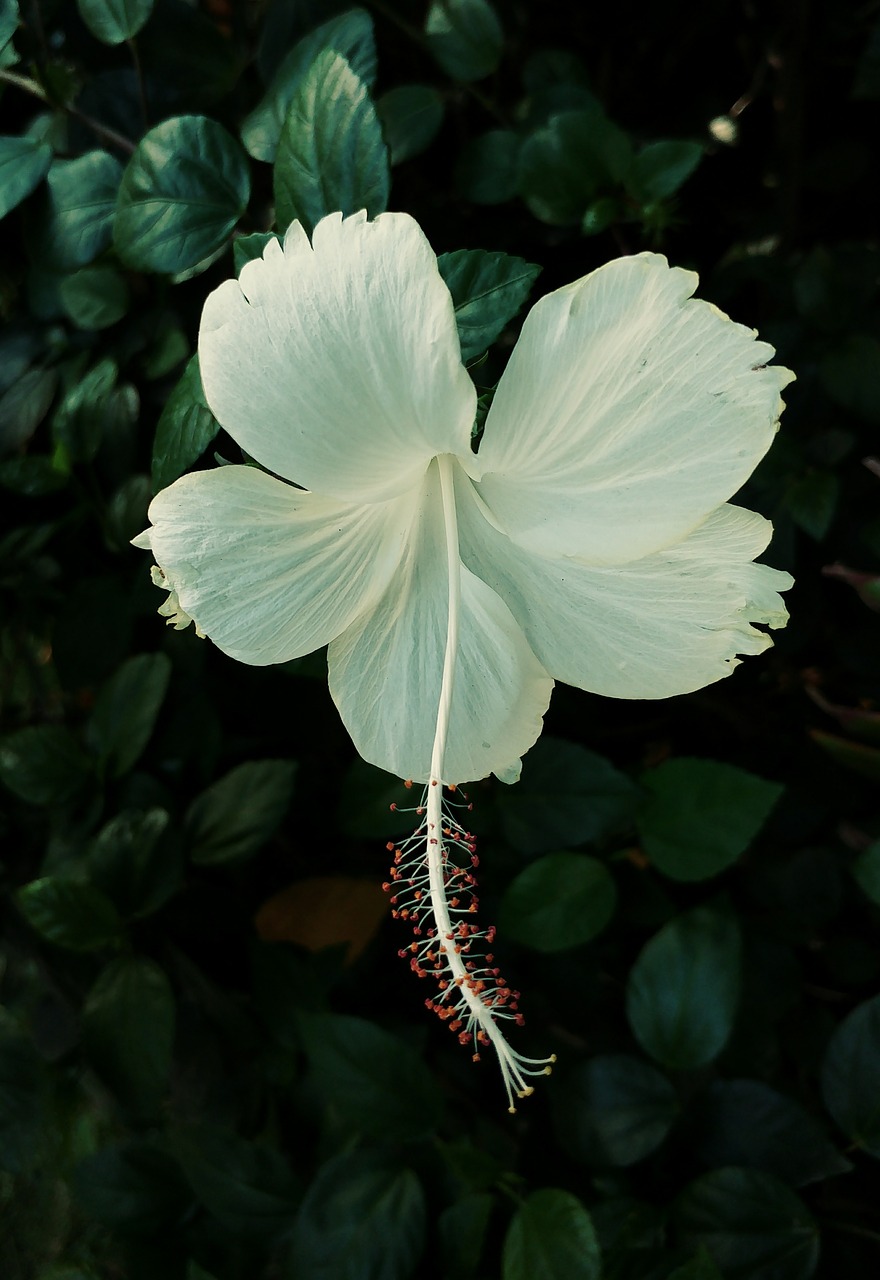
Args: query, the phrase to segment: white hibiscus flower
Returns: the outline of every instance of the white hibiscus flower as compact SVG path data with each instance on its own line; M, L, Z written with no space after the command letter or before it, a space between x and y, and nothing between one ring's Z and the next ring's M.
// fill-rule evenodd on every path
M162 610L175 627L190 619L226 654L250 664L281 663L327 645L331 695L362 757L389 772L427 784L423 827L394 856L397 911L415 923L418 940L408 950L414 970L438 977L440 999L427 1002L465 1039L496 1048L509 1094L530 1092L525 1077L548 1068L509 1049L500 1027L517 1003L484 951L492 941L471 923L473 875L456 867L450 849L472 844L443 799L444 787L494 774L507 783L517 780L521 757L537 739L555 678L593 692L622 698L658 698L688 692L730 674L740 655L759 653L772 642L762 626L782 627L788 575L752 562L770 540L768 521L729 502L773 441L790 372L767 366L774 350L711 305L691 298L698 279L650 252L617 260L544 298L532 309L496 391L478 452L470 447L477 395L461 360L452 301L427 240L409 215L387 213L378 217L329 215L309 239L299 223L207 299L198 344L206 400L223 427L264 469L233 465L184 476L153 499L152 528L134 541L153 552L171 596Z

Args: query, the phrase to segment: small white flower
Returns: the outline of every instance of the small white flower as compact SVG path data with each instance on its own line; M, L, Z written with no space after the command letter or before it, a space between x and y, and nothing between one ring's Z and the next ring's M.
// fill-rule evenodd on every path
M253 665L284 662L328 644L330 693L362 757L391 773L426 782L426 895L441 939L450 921L440 871L444 850L442 787L494 773L508 783L518 777L521 757L537 739L555 678L593 692L623 698L658 698L691 691L729 674L740 656L765 650L771 639L752 624L783 626L787 616L778 593L791 585L788 575L752 562L768 543L772 526L760 516L727 503L767 450L777 427L788 370L767 367L774 350L709 304L692 298L697 277L650 253L619 259L541 300L531 311L493 399L478 453L470 448L477 393L461 361L452 301L425 236L407 214L323 218L309 240L299 223L206 300L198 350L206 399L221 424L266 471L239 465L186 475L157 496L149 509L153 527L135 542L152 549L173 594L169 621L190 617L226 654ZM449 947L444 972L461 981L471 1026L498 1050L507 1085L524 1092L522 1060L504 1044L491 1006Z

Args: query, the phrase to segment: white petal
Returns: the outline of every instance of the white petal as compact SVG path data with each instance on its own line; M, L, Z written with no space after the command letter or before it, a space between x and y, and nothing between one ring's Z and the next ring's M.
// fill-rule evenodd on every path
M394 212L366 222L366 215L329 215L316 226L311 246L300 225L293 223L282 246L270 241L263 258L245 265L239 282L227 281L205 302L199 340L200 367L206 398L214 414L242 448L266 468L313 491L356 502L382 500L415 483L435 453L469 453L476 392L461 362L452 301L427 240L412 217Z
M693 273L668 267L665 258L648 253L619 259L539 301L529 315L492 403L479 453L483 496L501 525L521 544L545 553L579 555L596 564L621 564L679 541L737 491L771 443L783 405L779 392L794 376L782 368L765 368L775 351L710 304L690 298L698 279Z
M730 505L721 507L680 544L627 565L596 568L567 557L549 558L527 551L490 526L473 499L468 501L462 485L460 508L462 557L467 565L499 593L521 625L534 652L554 678L592 692L619 698L661 698L693 691L726 676L738 665L736 655L759 653L771 644L770 637L752 623L781 627L788 617L778 593L792 585L789 575L751 561L766 545L772 530L769 522L752 512Z
M298 490L252 467L229 466L184 476L154 498L148 513L154 527L147 532L150 547L183 611L229 656L256 666L283 662L320 648L348 627L359 612L378 601L397 567L414 513L412 494L381 505L357 506Z
M445 650L448 614L448 579L442 510L435 466L430 469L424 485L420 520L404 560L377 609L362 616L330 646L328 656L330 691L358 750L365 760L399 776L424 782L429 777ZM449 728L443 768L444 782L458 783L495 773L505 781L514 781L519 771L519 758L537 740L553 683L535 657L506 606L492 590L462 567L462 614Z

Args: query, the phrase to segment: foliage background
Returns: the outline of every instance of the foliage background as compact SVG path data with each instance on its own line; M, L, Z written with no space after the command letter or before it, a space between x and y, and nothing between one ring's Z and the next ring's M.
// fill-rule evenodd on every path
M0 7L0 300L5 328L0 343L0 747L3 959L0 975L0 1272L10 1280L407 1279L596 1280L796 1280L875 1274L880 1254L880 949L878 478L865 467L880 421L877 156L880 32L876 5L560 3L385 0L354 12L334 0L203 0L4 0ZM623 252L656 247L701 273L701 293L769 339L796 374L778 442L740 499L775 521L771 561L796 573L788 632L723 684L663 704L611 702L561 687L517 789L489 781L473 788L484 909L529 1018L518 1046L559 1055L557 1072L509 1118L493 1065L476 1066L425 1010L380 891L398 784L358 761L331 705L321 655L271 669L240 668L191 633L163 629L143 555L130 547L152 492L194 463L239 456L207 412L191 357L203 298L289 218L363 206L412 212L444 259L469 360L499 340L472 374L488 394L513 343L529 283L532 299Z

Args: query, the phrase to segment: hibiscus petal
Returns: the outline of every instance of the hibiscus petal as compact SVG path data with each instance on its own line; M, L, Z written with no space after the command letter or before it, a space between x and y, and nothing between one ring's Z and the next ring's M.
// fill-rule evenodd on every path
M460 486L461 553L465 563L500 595L518 621L538 658L555 678L592 692L619 698L661 698L693 691L730 674L738 662L736 656L761 652L773 642L752 623L781 627L788 617L778 593L792 585L790 575L750 561L766 547L771 531L770 523L754 513L728 504L718 509L680 544L623 566L598 568L568 557L544 557L520 547L488 523L474 496Z
M428 472L420 500L420 519L404 559L377 608L359 619L329 646L328 657L330 691L361 757L387 771L420 782L429 778L447 634L448 584L445 534L436 465ZM495 773L504 781L514 781L519 773L519 759L538 738L553 682L536 659L506 605L489 587L462 567L460 630L448 735L443 761L443 781L454 784Z
M693 273L669 267L662 256L645 253L615 261L539 301L529 315L494 398L479 453L482 495L503 527L525 547L548 554L576 554L595 564L622 564L678 542L741 486L771 443L783 405L779 392L794 376L785 369L764 367L775 351L709 303L690 298L698 279Z
M435 453L469 453L477 393L462 363L451 296L437 269L436 258L416 222L406 214L383 214L370 223L364 213L345 219L334 213L316 225L311 246L301 226L294 222L281 245L271 241L263 257L244 266L239 282L228 281L207 298L198 343L205 396L214 414L245 451L270 470L309 489L345 500L364 502L390 497L416 482Z
M322 647L348 627L359 612L380 599L400 560L414 513L412 494L380 505L358 506L299 490L253 467L229 466L184 476L154 498L148 513L154 526L135 542L150 547L184 613L229 656L255 666L283 662Z

